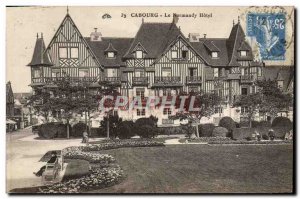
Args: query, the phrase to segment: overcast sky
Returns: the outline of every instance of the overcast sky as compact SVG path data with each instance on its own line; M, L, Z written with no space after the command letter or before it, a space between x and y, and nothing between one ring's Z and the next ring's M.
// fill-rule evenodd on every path
M240 7L69 7L69 13L83 36L89 36L96 26L104 37L134 37L142 21L142 17L131 17L132 13L157 13L161 15L177 13L178 14L196 14L197 18L180 18L177 24L186 36L190 33L199 33L202 37L204 33L211 38L223 38L229 36L232 26L233 20L237 21L239 15L241 18L241 24L245 32L246 22L245 23L246 14L250 11L260 11L256 8ZM6 49L7 53L6 80L12 82L12 87L14 92L28 92L32 89L28 86L30 83L30 67L26 66L31 60L37 32L39 33L43 32L45 44L48 45L66 14L68 8L64 7L11 7L7 9ZM145 17L144 22L171 22L173 17L162 17ZM287 58L285 62L275 62L271 64L283 64L290 65L292 62L293 49L291 46L287 51ZM288 21L286 30L287 40L292 40L293 21ZM199 17L199 13L213 14L211 18ZM102 19L102 15L108 13L112 18L110 19ZM292 8L285 8L288 14L292 13ZM126 14L126 18L121 17L122 13Z

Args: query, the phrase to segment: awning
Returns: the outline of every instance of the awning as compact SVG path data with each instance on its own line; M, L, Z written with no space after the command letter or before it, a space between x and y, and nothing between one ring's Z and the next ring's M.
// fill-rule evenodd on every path
M8 119L6 119L6 124L16 124L16 122L12 120Z

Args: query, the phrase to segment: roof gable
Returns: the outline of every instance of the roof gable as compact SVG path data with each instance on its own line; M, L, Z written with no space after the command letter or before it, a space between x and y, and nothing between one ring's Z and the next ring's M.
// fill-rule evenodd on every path
M82 35L74 22L69 14L66 14L66 15L56 32L48 46L46 50L49 51L55 43L62 43L66 42L70 44L71 43L79 43L84 46L84 50L88 51L85 53L87 57L83 57L83 59L87 61L90 56L92 60L89 60L89 62L94 62L95 67L96 66L101 66L101 62L97 58L92 50L91 50L89 45ZM85 63L81 63L82 66Z
M139 43L144 48L147 53L144 58L156 58L161 54L171 41L173 41L177 36L181 34L179 28L173 23L142 23L130 47L126 53L124 57L125 58L134 58L133 53L135 49L135 48Z

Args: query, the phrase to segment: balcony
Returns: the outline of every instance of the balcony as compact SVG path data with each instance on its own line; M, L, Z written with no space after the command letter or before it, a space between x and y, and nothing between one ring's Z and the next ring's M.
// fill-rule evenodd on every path
M193 84L201 84L202 80L202 77L200 76L187 76L186 79L186 84L192 85Z
M99 82L106 83L113 85L121 85L121 78L119 77L105 77Z
M160 87L169 87L167 86L172 87L172 86L174 87L178 87L183 86L181 82L181 77L177 76L173 77L165 77L159 76L154 78L154 82L153 86Z
M253 75L241 75L241 79L240 77L241 83L251 83L255 80L254 79Z
M32 81L32 85L45 84L54 84L56 82L69 79L71 82L76 83L84 83L82 82L92 83L97 81L97 78L95 77L40 77L38 78L32 78L31 83Z
M148 77L133 77L132 79L134 87L135 86L147 86L148 84Z

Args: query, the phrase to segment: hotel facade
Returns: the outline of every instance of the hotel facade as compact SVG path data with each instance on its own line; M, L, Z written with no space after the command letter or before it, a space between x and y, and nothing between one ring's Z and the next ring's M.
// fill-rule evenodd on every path
M169 23L147 23L142 21L139 29L134 38L105 37L96 29L87 37L83 36L68 13L63 20L49 44L45 46L42 34L37 37L32 59L28 65L31 70L31 86L33 91L38 87L53 87L55 80L69 76L71 81L78 82L84 81L89 83L89 92L96 92L101 87L103 82L108 82L117 88L121 95L128 96L129 100L136 96L146 99L150 96L173 96L183 92L201 91L206 92L216 92L222 98L222 102L215 110L215 114L208 118L202 118L200 123L213 122L217 124L221 117L229 116L238 122L243 118L247 107L232 107L233 103L239 95L248 95L257 91L254 81L266 79L276 79L279 85L287 92L293 92L293 78L291 70L283 70L279 67L265 67L263 63L254 60L254 55L239 21L233 24L228 38L208 38L196 33L191 33L185 37L175 22ZM140 108L132 110L122 109L113 110L117 114L125 120L134 120L152 115L158 117L158 126L170 126L179 125L179 121L169 119L168 116L176 114L176 108L171 106L161 110L157 108ZM98 116L91 116L92 125L96 127L103 118L102 114L95 114ZM258 114L257 119L261 119Z

